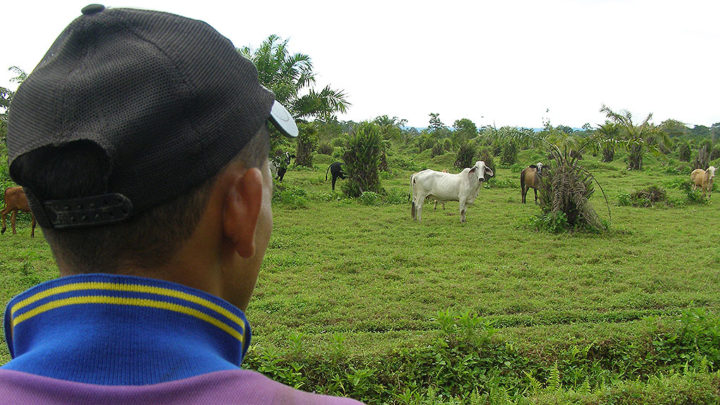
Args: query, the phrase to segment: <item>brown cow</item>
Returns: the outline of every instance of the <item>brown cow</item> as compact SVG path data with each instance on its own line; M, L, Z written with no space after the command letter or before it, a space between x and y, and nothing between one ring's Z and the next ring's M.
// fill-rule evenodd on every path
M18 187L10 187L5 190L4 198L5 208L0 213L1 218L2 216L2 229L0 230L0 234L3 234L6 230L6 217L8 213L12 212L11 217L11 225L13 234L16 234L16 217L18 210L20 211L29 212L32 218L32 222L31 237L34 237L34 231L36 224L35 218L30 209L28 201L24 191L22 187L16 186Z
M543 164L539 162L535 165L531 165L523 170L522 170L520 178L521 186L521 191L522 203L525 204L526 202L526 195L529 188L534 188L535 200L537 204L537 190L540 184L539 181L539 177L542 173Z

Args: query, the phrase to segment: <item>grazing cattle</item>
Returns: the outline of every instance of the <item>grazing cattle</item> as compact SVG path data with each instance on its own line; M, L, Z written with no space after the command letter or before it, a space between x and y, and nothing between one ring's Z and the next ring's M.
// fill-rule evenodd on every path
M332 177L332 190L334 191L337 178L344 179L346 178L342 168L343 163L339 162L335 162L330 165L326 171L326 182L328 178L328 170Z
M272 162L276 168L277 171L277 175L276 179L281 183L285 174L290 163L291 158L295 158L296 156L287 152L282 152L280 155L275 157Z
M492 169L486 167L484 161L477 161L473 167L463 169L459 174L450 174L427 169L411 175L411 184L412 204L411 213L413 218L421 222L422 207L425 199L429 197L438 201L459 201L460 219L461 223L466 222L466 213L467 205L472 204L477 196L486 174L493 175Z
M526 195L529 188L533 188L535 197L535 203L537 203L537 190L540 184L540 179L539 178L542 174L542 170L543 164L539 162L535 165L532 165L522 170L520 177L522 203L525 204L526 202Z
M710 166L706 171L701 169L696 169L692 171L691 175L691 179L693 183L693 190L697 189L698 185L703 191L703 196L707 195L708 199L711 195L712 187L716 169L714 166Z
M2 229L0 230L0 234L4 234L6 230L6 215L11 212L11 223L12 233L16 235L16 216L18 211L29 212L32 218L31 227L31 237L34 237L34 231L36 224L35 218L30 209L28 201L24 191L22 187L17 186L15 187L10 187L5 190L4 197L5 208L0 213L1 218L2 216Z

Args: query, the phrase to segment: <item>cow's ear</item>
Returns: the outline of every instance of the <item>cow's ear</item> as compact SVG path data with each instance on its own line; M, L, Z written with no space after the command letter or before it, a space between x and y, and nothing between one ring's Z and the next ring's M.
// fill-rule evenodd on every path
M470 169L468 173L468 177L470 178L474 178L473 174L476 172L476 167L474 167Z

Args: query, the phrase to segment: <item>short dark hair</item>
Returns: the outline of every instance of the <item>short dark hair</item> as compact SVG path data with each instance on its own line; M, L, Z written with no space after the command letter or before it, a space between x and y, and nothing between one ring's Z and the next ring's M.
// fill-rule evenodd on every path
M185 241L190 237L206 207L211 189L217 179L217 174L177 198L139 213L127 221L116 224L78 229L43 229L44 234L56 257L68 265L72 273L115 273L123 267L150 269L161 265L171 258ZM29 191L42 200L74 198L104 193L107 182L108 163L105 153L92 142L78 141L59 147L46 147L19 157L17 161L18 169L27 174L24 178L32 179L24 185ZM264 124L230 163L240 162L247 168L261 167L267 158L269 149L269 136L267 128Z

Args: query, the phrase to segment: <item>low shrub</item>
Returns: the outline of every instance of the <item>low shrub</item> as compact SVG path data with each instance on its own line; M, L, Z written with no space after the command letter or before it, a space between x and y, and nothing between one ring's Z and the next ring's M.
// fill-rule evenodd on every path
M382 201L382 196L378 193L370 191L366 191L361 194L358 199L364 205L372 205L370 206L379 205Z
M409 194L400 190L394 189L396 190L392 190L383 196L383 201L387 204L395 205L408 204L409 202Z
M493 177L486 181L484 187L487 188L519 188L519 180L515 180L508 178L504 178L500 179L496 177Z
M437 142L432 146L430 157L433 158L440 155L444 154L445 150L443 144L439 142Z
M272 199L273 204L277 204L281 205L285 208L292 209L296 209L307 208L308 204L307 193L304 189L292 186L275 185L275 190Z
M465 142L459 149L456 156L456 160L454 164L455 168L462 169L472 167L474 163L473 159L476 154L476 148L474 143L469 142Z
M571 228L566 216L564 212L560 211L553 211L547 213L530 217L530 225L537 231L542 231L556 233L565 232Z
M503 145L501 154L500 159L500 164L508 166L515 164L517 160L517 145L513 141L508 141Z
M706 204L710 201L705 197L700 189L693 190L693 183L689 180L681 179L677 178L672 180L665 182L666 187L676 189L683 191L686 197L685 202L692 204ZM715 184L713 184L713 191L715 188Z
M520 173L526 166L522 164L516 163L509 167L512 173Z
M390 167L413 171L419 171L422 167L412 159L407 159L397 155L388 157L388 162Z
M347 139L346 137L337 137L339 138L335 138L331 141L331 145L334 147L344 147L346 143Z
M667 194L665 190L657 186L654 185L647 188L636 191L630 194L623 193L619 197L619 205L624 206L647 207L651 207L660 203L667 203Z
M334 152L334 148L330 144L324 143L323 143L318 146L317 151L318 154L330 155Z

